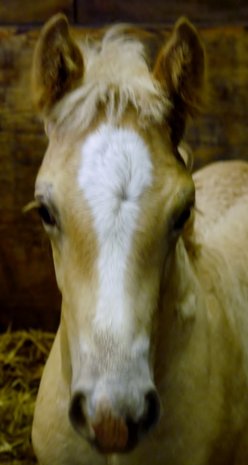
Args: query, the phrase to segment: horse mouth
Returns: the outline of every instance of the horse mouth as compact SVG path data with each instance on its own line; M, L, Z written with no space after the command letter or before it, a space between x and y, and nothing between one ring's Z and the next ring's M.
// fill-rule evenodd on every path
M119 454L125 454L129 453L135 448L137 444L127 444L124 448L114 445L116 446L109 446L109 447L105 445L106 446L101 445L97 440L91 440L90 443L92 447L100 453L104 455Z
M128 427L126 423L123 418L119 417L115 417L109 413L106 412L105 416L100 418L99 421L94 422L91 426L94 433L93 446L100 452L104 454L119 453L127 452L129 449L129 432Z
M99 452L103 454L124 454L132 452L138 445L147 432L140 423L135 422L130 419L126 419L109 417L108 422L106 418L104 423L93 425L94 438L89 441L92 446ZM155 428L155 423L150 430L151 431Z
M138 437L128 437L126 441L122 438L118 442L111 438L109 442L102 442L97 438L89 440L90 443L92 447L98 451L99 453L107 455L112 454L126 454L132 452L138 444L139 440L138 441Z

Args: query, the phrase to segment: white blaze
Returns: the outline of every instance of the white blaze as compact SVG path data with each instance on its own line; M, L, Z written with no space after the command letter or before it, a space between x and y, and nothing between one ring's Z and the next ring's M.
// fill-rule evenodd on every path
M133 234L137 226L140 206L140 198L145 189L152 183L152 167L150 154L148 148L140 136L131 129L122 129L106 124L99 128L86 139L82 148L82 159L78 179L80 187L87 201L93 217L95 230L99 245L98 270L100 287L98 293L98 299L94 323L99 331L109 330L117 336L129 330L132 320L129 298L125 289L125 278L128 271L128 258L131 254Z

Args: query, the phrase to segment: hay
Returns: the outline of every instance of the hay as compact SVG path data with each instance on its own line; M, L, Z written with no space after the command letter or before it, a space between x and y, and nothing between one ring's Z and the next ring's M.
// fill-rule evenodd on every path
M14 332L8 331L0 336L0 465L32 465L37 463L33 453L30 439L32 419L35 400L44 364L50 350L54 338L54 334L37 331L18 331Z

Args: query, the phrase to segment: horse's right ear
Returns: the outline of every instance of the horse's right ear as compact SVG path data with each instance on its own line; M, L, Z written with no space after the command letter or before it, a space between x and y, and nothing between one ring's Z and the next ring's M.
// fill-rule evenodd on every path
M76 87L79 81L83 76L84 67L83 58L78 46L70 35L68 22L66 17L62 14L57 14L50 19L45 25L42 30L35 49L33 61L32 78L33 100L38 110L44 116L48 116L49 112L55 103L61 99L66 93Z
M156 62L154 72L154 76L160 83L172 105L169 117L169 123L171 127L171 133L173 141L176 146L180 143L184 130L187 116L193 116L199 112L202 104L204 91L205 63L205 55L203 46L199 37L198 33L192 24L185 18L180 18L176 24L168 41L161 49Z

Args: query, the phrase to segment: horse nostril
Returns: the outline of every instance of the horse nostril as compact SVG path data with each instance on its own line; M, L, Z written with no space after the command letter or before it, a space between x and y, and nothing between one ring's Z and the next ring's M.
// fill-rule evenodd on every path
M158 422L160 415L160 404L158 396L155 390L152 390L147 393L145 397L146 407L145 412L142 418L141 423L141 427L143 432L147 432L151 430Z
M71 422L72 425L77 432L82 433L85 428L86 422L86 420L84 412L84 406L85 398L84 394L83 394L79 392L75 394L74 395L71 401L69 411L69 418Z
M155 390L149 390L145 396L145 408L144 413L138 422L134 421L130 418L127 418L128 436L128 449L132 450L141 439L154 427L155 427L159 420L160 414L160 404L158 396Z

